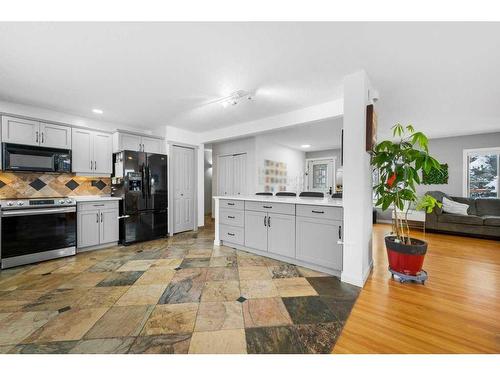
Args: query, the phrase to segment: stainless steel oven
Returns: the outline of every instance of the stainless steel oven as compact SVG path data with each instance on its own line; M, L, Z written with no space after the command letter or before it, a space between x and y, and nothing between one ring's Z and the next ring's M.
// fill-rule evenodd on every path
M42 199L18 200L10 200L0 201L1 214L0 225L0 255L2 268L7 268L75 254L76 250L76 203L74 199L66 198L40 198Z
M2 164L3 170L20 171L50 172L71 173L71 151L68 150L31 146L3 143L2 148L3 153Z

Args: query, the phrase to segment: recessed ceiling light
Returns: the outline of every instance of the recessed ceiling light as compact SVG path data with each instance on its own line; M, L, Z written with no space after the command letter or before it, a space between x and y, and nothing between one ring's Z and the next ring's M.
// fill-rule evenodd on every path
M303 148L309 148L312 146L308 144L305 144L300 146Z
M103 114L103 110L99 109L92 109L92 112L98 114Z

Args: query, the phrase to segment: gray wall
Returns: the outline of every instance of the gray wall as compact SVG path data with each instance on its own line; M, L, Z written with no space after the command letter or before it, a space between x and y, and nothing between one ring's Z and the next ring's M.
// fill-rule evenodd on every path
M469 149L495 147L500 147L500 132L493 133L465 136L429 139L429 149L431 156L435 157L439 162L448 164L449 174L448 184L440 185L421 185L417 187L417 194L422 195L427 191L432 190L439 190L453 196L463 196L463 149Z
M211 214L212 210L212 174L213 170L212 165L212 150L205 150L204 153L204 211L205 215Z

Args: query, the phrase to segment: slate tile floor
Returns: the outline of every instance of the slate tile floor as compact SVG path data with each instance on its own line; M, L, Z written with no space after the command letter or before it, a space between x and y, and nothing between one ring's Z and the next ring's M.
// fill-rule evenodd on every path
M357 298L359 289L340 282L337 278L310 270L230 248L213 246L213 229L208 228L197 233L184 233L170 238L124 247L119 247L78 254L77 256L6 270L0 272L0 353L330 353Z

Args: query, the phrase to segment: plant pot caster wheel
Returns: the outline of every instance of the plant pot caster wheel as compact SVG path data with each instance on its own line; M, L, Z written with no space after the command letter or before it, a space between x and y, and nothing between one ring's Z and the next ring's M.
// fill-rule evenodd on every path
M391 279L394 279L395 274L398 278L398 281L402 284L408 281L420 282L423 286L428 278L428 274L425 270L421 270L418 274L414 275L410 275L398 272L394 270L389 267L389 272L391 272Z

